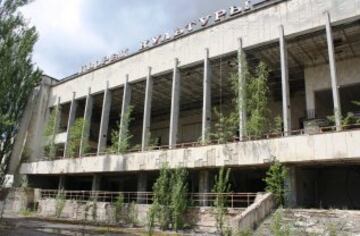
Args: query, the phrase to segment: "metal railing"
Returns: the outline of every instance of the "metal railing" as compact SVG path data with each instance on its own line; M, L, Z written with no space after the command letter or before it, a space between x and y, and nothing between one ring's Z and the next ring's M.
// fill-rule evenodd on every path
M120 192L98 191L72 191L68 190L64 191L55 190L41 189L40 194L42 200L47 199L53 199L57 198L60 194L67 200L84 201L82 202L90 201L94 201L95 198L97 202L107 202L112 203L116 201L120 195L122 195L125 203L137 202L143 204L151 204L153 200L153 192ZM222 193L218 194L214 193L188 193L187 196L191 206L193 207L206 206L213 206L217 196L221 195L224 199L227 207L232 208L246 208L254 202L256 197L260 193Z
M173 147L168 146L170 145L154 146L150 147L144 151L159 151L163 150L191 148L195 147L199 147L229 143L245 142L252 141L261 140L265 140L283 137L288 136L297 136L306 134L305 129L299 129L297 130L293 130L289 132L275 132L269 133L259 136L247 136L243 137L242 141L240 141L239 137L233 137L225 142L219 142L215 140L211 140L205 143L199 142L195 142L181 143L177 144ZM315 134L321 134L335 132L341 132L351 130L355 130L360 129L360 124L353 124L349 125L342 125L342 131L337 131L336 126L319 127L319 131ZM112 155L118 155L117 152L106 151L108 152L94 153L89 153L83 154L80 158L99 156ZM137 153L142 152L142 149L131 149L126 153ZM63 159L65 158L63 156L57 157L51 160ZM44 160L48 160L45 157Z

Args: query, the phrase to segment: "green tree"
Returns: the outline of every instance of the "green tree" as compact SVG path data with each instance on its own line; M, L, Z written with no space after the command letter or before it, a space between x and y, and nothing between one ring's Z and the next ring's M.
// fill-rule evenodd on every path
M66 157L70 158L74 158L79 156L80 147L82 140L84 137L82 135L83 127L85 127L88 125L86 121L82 118L77 118L70 128L69 132L69 136L67 145L67 150ZM84 150L88 149L88 144L85 139L83 140Z
M160 175L156 181L153 187L153 207L152 207L155 212L155 217L158 221L162 230L168 230L171 222L171 207L170 209L171 201L171 172L166 163L160 168Z
M117 197L115 202L114 203L114 215L116 223L117 223L121 220L122 212L124 208L124 196L121 192Z
M227 211L226 204L226 197L223 193L227 193L230 191L231 185L229 182L230 174L231 169L225 169L223 166L219 171L218 175L215 178L215 183L212 192L217 194L214 203L215 210L214 208L216 222L216 226L218 230L221 235L225 235L224 234L226 230L224 226L225 224L225 216Z
M54 159L56 154L55 136L56 136L55 132L56 124L56 118L58 111L59 107L57 105L51 112L44 131L44 135L46 140L46 144L44 147L45 156L49 158L50 159Z
M236 135L238 116L236 113L230 113L230 114L226 116L221 112L219 112L215 107L214 112L214 114L218 121L215 123L214 128L214 132L211 132L210 135L211 140L216 140L220 144L224 144L228 142L230 140Z
M41 71L35 68L31 58L34 45L38 38L35 27L29 27L26 21L18 9L27 4L29 0L1 0L0 3L0 98L0 181L0 185L3 185L5 174L7 170L15 138L28 100L41 79Z
M247 126L247 134L256 137L260 137L264 134L269 131L269 110L268 106L270 94L270 91L268 85L269 70L266 64L262 62L260 62L256 69L255 75L250 78L247 82L246 94L247 94L246 102L246 106L248 115Z
M273 193L278 204L284 204L285 192L285 181L288 176L288 172L287 168L282 165L279 161L275 160L273 164L270 167L266 174L266 178L264 180L266 184L266 191L269 192Z
M110 151L116 153L122 154L127 152L130 146L130 141L133 136L131 135L129 131L129 127L130 123L132 120L131 113L132 115L133 107L129 105L127 112L124 113L123 120L122 122L123 126L121 130L121 124L119 121L116 129L112 131L111 136L111 140L112 144L110 148Z
M184 215L187 209L188 205L188 201L187 197L188 189L187 182L186 182L188 174L187 170L183 168L178 168L173 171L173 172L171 180L172 180L171 189L172 187L171 196L171 205L172 217L173 227L176 231L180 229L183 229L184 225Z
M157 179L153 187L153 203L148 213L148 234L151 235L152 234L155 221L159 223L161 229L164 230L170 229L172 228L176 230L183 229L184 227L184 215L188 207L188 203L187 198L188 189L186 181L187 180L188 172L183 168L178 168L174 170L170 170L167 164L164 164L160 171L160 175Z

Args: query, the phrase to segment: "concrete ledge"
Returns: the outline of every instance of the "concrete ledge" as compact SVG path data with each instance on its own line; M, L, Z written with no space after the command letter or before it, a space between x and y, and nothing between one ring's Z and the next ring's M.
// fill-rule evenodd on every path
M20 171L21 174L65 174L88 173L115 172L158 170L164 162L168 162L171 167L182 166L188 168L196 168L230 166L249 166L262 165L276 157L280 161L286 163L298 163L332 161L360 161L360 150L358 146L360 142L360 130L349 131L311 135L305 135L246 142L182 149L159 151L155 151L122 155L112 155L72 159L67 159L52 161L44 161L22 164Z

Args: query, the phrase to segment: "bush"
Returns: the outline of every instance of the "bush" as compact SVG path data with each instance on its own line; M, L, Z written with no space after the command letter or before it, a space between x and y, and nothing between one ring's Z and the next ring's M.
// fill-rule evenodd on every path
M55 214L56 218L60 218L62 213L65 206L66 199L63 190L60 190L56 198Z
M116 223L117 223L121 220L122 212L122 211L124 207L124 197L122 193L120 193L116 199L115 203L114 204L114 215Z
M281 212L281 208L280 210L277 210L274 214L270 227L271 234L274 236L290 236L291 234L289 226L283 224L283 217Z
M288 176L288 171L279 161L275 160L273 164L270 167L266 174L266 178L264 180L266 184L266 191L269 192L273 193L277 202L277 203L282 205L284 204L285 190L285 181Z
M214 202L215 212L216 226L220 234L223 235L225 234L225 226L224 228L225 220L225 216L227 211L226 204L226 197L222 194L230 191L231 186L229 182L230 174L230 169L225 170L225 168L224 167L220 168L219 173L215 178L215 183L212 192L217 194Z

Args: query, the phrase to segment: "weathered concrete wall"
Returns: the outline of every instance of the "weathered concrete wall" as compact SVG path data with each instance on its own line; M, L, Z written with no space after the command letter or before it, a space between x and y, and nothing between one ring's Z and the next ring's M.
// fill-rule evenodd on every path
M117 224L114 213L115 209L113 205L109 203L99 202L96 203L96 214L93 213L93 202L81 202L66 200L60 218L64 219L81 221L85 220L90 221L95 221L98 223ZM214 217L213 209L208 207L204 207L200 208L190 208L185 218L188 219L188 224L200 230L208 232L215 232L216 221ZM55 217L56 207L57 204L56 199L45 199L39 201L39 206L38 211L36 214L41 217ZM136 204L137 221L139 226L145 226L147 221L147 214L150 205ZM225 220L230 221L235 216L240 214L244 209L229 209ZM120 223L126 222L126 217L129 215L128 204L123 211Z
M311 135L305 135L246 142L235 143L224 145L215 145L202 147L160 151L155 151L122 155L112 155L74 159L67 159L52 161L45 161L22 164L20 171L23 174L53 174L86 173L110 172L129 171L154 170L159 169L165 161L172 167L182 166L188 168L214 167L227 166L238 166L261 165L270 161L275 157L280 161L286 163L297 163L329 161L360 161L360 149L357 147L360 142L360 130L340 132Z
M209 48L210 53L210 57L214 57L236 51L238 48L238 38L242 36L244 48L248 48L266 42L273 41L278 39L278 28L280 24L284 24L284 29L287 36L323 27L325 23L324 11L329 10L333 22L339 22L356 17L360 14L360 0L288 0L271 7L265 8L251 13L227 22L184 37L161 46L141 53L119 62L78 77L77 79L66 82L53 87L52 92L50 106L55 105L57 97L61 97L62 102L69 102L72 98L72 94L75 90L77 98L86 96L88 92L88 88L91 87L93 93L97 93L105 89L106 81L109 81L110 88L124 84L126 76L128 73L130 81L135 81L146 77L148 65L152 67L153 74L157 74L172 70L173 66L173 59L177 57L180 62L180 67L202 61L203 57L204 48Z
M330 71L328 64L318 66L305 68L304 72L305 80L306 101L306 105L308 110L315 110L315 105L315 92L331 88ZM359 82L360 67L357 65L360 65L360 58L353 58L351 59L337 62L336 67L337 67L338 83L340 87L342 86L354 84ZM317 110L322 108L316 108Z
M277 205L273 195L270 193L265 193L267 194L260 195L255 201L252 205L251 205L243 212L238 216L231 220L231 225L234 232L238 231L242 231L255 229L258 225L263 220L269 215L271 214L271 213Z
M43 129L45 125L47 117L48 101L49 96L50 92L50 87L54 82L54 80L48 77L44 76L41 81L41 85L34 89L32 96L30 97L26 107L19 131L16 137L12 155L10 161L8 174L13 175L17 175L16 174L20 166L20 162L26 160L36 160L42 157L42 146L44 141L43 134ZM15 177L15 182L19 182L18 176Z
M0 214L7 215L13 215L21 213L19 212L32 206L30 205L34 202L34 191L33 189L21 188L4 188L0 190Z

